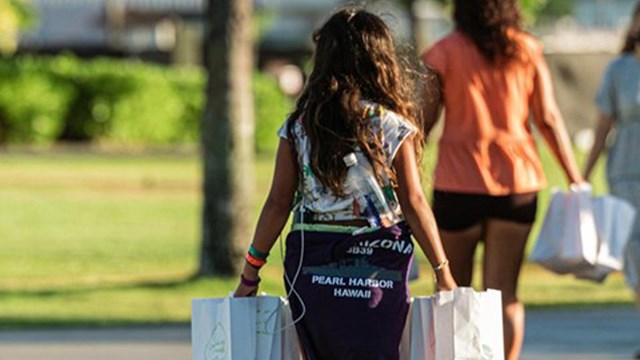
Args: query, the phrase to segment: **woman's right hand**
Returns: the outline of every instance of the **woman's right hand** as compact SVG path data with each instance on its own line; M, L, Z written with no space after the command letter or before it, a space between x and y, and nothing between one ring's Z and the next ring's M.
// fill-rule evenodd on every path
M565 168L566 178L569 184L569 186L574 185L575 185L579 186L584 184L588 184L588 183L586 179L583 175L577 168L578 167L567 166L569 167Z
M575 173L577 174L573 174L569 179L570 185L574 184L579 185L588 184L588 182L585 177L581 174L579 173Z
M249 297L256 296L258 291L260 279L258 272L258 270L251 267L246 264L244 269L239 282L233 296L236 297Z
M257 295L258 290L259 286L257 285L253 287L248 286L244 284L240 281L233 295L233 297L252 297Z

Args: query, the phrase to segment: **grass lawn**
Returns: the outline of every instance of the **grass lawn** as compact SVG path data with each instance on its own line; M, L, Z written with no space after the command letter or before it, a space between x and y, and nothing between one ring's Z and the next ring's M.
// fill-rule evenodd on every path
M200 168L196 154L148 154L144 155L100 154L79 151L67 152L14 152L0 153L0 327L14 327L56 325L96 325L189 322L190 299L194 297L224 296L233 290L236 279L190 279L197 266L200 212ZM521 296L528 306L545 306L595 304L630 304L632 299L619 274L612 275L603 286L551 274L534 265L526 264L521 282ZM262 290L274 294L283 294L277 244L264 273ZM272 169L272 158L260 158L256 164L258 188L253 216L255 220L269 185ZM422 278L411 285L414 294L425 295L433 291L425 259L421 257ZM565 187L560 171L545 151L543 157L550 185ZM601 168L593 182L597 193L606 191ZM546 209L548 190L541 194L540 214ZM434 158L428 157L425 174L429 174Z

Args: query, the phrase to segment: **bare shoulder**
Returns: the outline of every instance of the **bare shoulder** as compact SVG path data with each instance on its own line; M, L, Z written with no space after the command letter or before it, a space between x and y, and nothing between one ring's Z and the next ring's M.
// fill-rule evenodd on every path
M533 35L523 31L517 31L514 35L516 40L522 47L522 48L527 54L539 56L543 54L544 49L542 43Z

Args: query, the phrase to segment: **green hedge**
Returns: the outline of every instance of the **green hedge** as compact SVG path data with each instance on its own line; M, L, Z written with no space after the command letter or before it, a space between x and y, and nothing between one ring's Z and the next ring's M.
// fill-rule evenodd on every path
M199 125L204 103L205 73L199 69L185 69L171 68L134 61L101 58L93 60L82 60L68 55L52 57L37 57L29 56L0 60L0 143L52 143L60 141L99 142L152 145L187 143L197 142L199 137ZM256 106L256 151L261 152L272 152L277 144L275 132L283 121L291 105L290 100L281 93L274 79L267 74L255 73L254 78L254 95Z

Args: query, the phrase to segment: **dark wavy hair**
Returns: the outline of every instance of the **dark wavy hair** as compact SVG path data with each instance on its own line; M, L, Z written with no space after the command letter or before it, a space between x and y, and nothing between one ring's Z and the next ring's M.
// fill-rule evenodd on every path
M522 17L517 0L455 0L454 9L454 18L457 28L471 39L486 59L492 63L509 62L519 56L519 46L516 40L508 34L510 30L522 30Z
M420 129L415 103L412 99L412 69L404 65L396 51L390 31L381 18L360 8L351 7L336 11L313 35L315 46L312 71L291 115L288 128L289 139L294 139L293 127L296 120L300 120L310 143L311 169L320 182L336 196L344 196L343 184L347 169L343 161L344 156L359 147L371 163L378 181L382 183L385 173L395 186L395 173L386 166L386 158L380 133L375 133L370 123L371 117L366 115L361 100L368 100L400 115ZM417 159L421 156L423 137L421 132L414 137Z
M625 41L623 47L621 51L622 54L634 52L637 42L640 41L640 31L633 31L634 23L637 19L640 14L640 2L638 2L635 7L631 20L631 24L630 24L625 37Z

